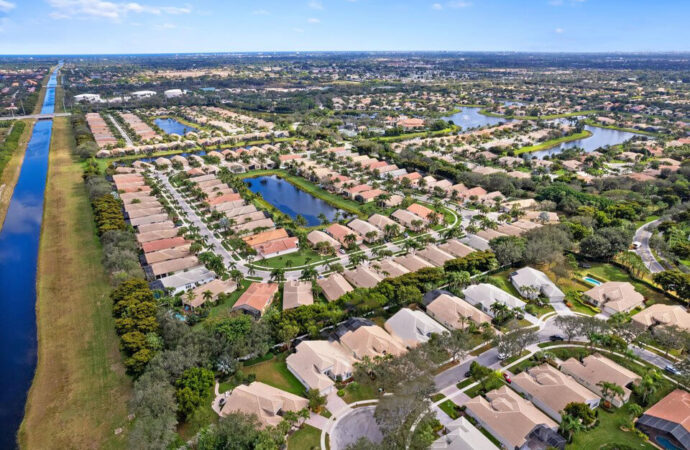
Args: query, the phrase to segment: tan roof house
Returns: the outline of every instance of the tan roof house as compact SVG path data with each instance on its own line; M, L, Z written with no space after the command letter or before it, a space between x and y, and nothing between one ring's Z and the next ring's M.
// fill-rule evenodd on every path
M385 322L384 327L391 335L397 338L401 341L409 348L413 348L429 340L432 334L442 334L448 332L445 328L420 310L412 310L408 308L402 308Z
M375 269L383 278L394 278L405 274L410 272L408 269L390 259L385 259L378 262L372 262L371 267Z
M360 288L370 288L374 287L384 279L373 270L364 266L360 266L351 270L346 270L343 275L348 282L354 286Z
M417 252L416 255L428 261L434 265L439 267L444 265L445 262L451 260L455 258L454 256L442 250L438 246L431 244L422 250Z
M417 231L422 230L427 223L428 225L428 221L417 215L406 210L398 209L390 216L393 218L405 227ZM418 220L422 225L416 225L412 223L417 223Z
M336 250L341 247L341 243L327 234L322 231L318 230L314 230L307 234L307 241L314 247L321 242L325 242L329 245Z
M182 297L182 303L192 309L203 305L207 300L205 293L210 292L211 296L210 301L215 302L220 294L228 294L237 290L237 283L232 280L226 280L216 279L206 284L204 284L193 289L193 299L190 301L184 294Z
M676 389L670 393L646 411L637 421L635 426L649 436L651 440L660 444L663 442L658 438L663 437L669 445L664 445L665 448L681 448L685 450L690 449L690 393L680 389Z
M279 285L274 283L252 283L246 291L242 294L234 305L232 310L241 310L256 317L261 317L266 311L273 300L274 296L279 290Z
M346 236L350 235L354 235L355 239L354 244L357 245L361 244L363 241L363 237L353 230L338 223L334 223L325 229L325 232L332 236L335 239L345 246L347 245Z
M592 304L598 307L608 314L624 313L629 312L636 308L644 306L644 296L636 291L633 285L628 282L622 282L608 281L585 292L584 293L585 298Z
M283 421L283 414L288 411L296 412L308 407L308 399L284 391L260 382L256 381L248 385L240 385L233 389L231 393L227 398L220 412L220 416L226 416L234 412L238 412L255 415L263 426L275 426Z
M403 354L406 350L404 344L398 339L390 335L382 328L375 325L359 326L355 331L349 331L340 338L340 342L347 350L351 352L356 359L361 359L368 355L371 358L390 354L396 356Z
M332 391L336 380L346 380L352 377L354 358L338 341L330 341L320 340L318 341L303 341L295 348L295 352L287 357L286 362L289 369L307 389L316 389L323 395L327 395Z
M561 422L561 413L568 403L574 402L587 404L592 409L598 407L600 400L598 396L578 383L574 379L548 364L544 364L529 369L513 377L512 385L515 390L525 394L528 399L557 422Z
M325 297L326 297L328 301L334 301L354 289L340 273L334 273L325 278L317 279L317 283L321 288Z
M424 268L435 267L426 260L414 254L407 254L394 258L393 261L401 265L407 269L411 272L415 272Z
M500 441L506 448L511 449L523 448L528 439L528 435L537 427L541 425L553 430L558 428L557 424L533 405L507 386L503 386L499 389L488 392L486 398L478 396L469 400L465 403L467 413L477 420L479 424Z
M399 233L403 231L403 228L399 224L387 217L380 214L372 214L367 221L371 224L379 229L379 230L384 231L386 226L393 226L397 227Z
M441 294L426 307L427 314L445 326L450 329L464 329L472 322L478 325L485 322L490 323L492 317L477 308L457 297L445 294Z
M456 239L450 239L445 243L438 246L443 251L452 255L457 258L465 257L475 250L464 244Z
M676 326L685 330L690 331L690 313L687 312L686 308L680 305L669 305L657 303L643 310L632 317L632 321L636 324L645 328L663 325L672 326Z
M588 389L598 395L602 395L601 387L597 385L602 382L614 383L623 388L624 394L622 398L618 397L611 399L612 404L617 407L620 407L629 400L631 393L631 385L636 381L640 380L640 376L605 357L599 354L595 354L585 357L581 362L575 358L570 358L561 364L560 368L561 372L571 376L578 382Z
M295 308L301 306L309 305L313 304L312 284L308 281L303 281L293 280L291 281L285 281L283 288L283 310Z
M348 225L349 228L353 230L358 234L361 235L366 242L375 242L383 237L383 233L375 226L368 222L364 221L360 219L353 219ZM367 237L368 233L372 233L372 237Z

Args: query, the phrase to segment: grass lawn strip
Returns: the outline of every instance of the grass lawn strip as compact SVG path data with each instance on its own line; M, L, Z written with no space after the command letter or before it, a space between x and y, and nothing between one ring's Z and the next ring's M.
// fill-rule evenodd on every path
M321 430L318 429L309 425L304 425L303 427L289 436L287 443L288 450L311 450L316 448L320 448L320 442Z
M25 417L19 432L21 448L126 448L127 403L131 392L131 385L123 367L109 299L110 285L101 264L101 247L95 232L91 210L81 176L82 167L71 159L72 136L68 118L56 118L53 129L38 266L37 287L38 364L27 402ZM114 430L124 426L123 434L115 435Z
M256 376L256 380L299 396L305 396L305 388L288 369L285 360L288 354L281 354L267 361L252 365L248 367L243 367L243 371L246 375L253 374Z
M19 140L17 148L13 152L10 158L0 174L0 186L5 186L0 189L0 229L1 229L10 204L14 189L18 180L26 151L27 146L32 134L35 120L25 120L26 125L22 134Z
M537 144L529 146L523 147L515 151L515 155L516 155L544 150L552 148L560 144L573 141L588 138L593 134L589 131L585 130L582 132L547 141Z

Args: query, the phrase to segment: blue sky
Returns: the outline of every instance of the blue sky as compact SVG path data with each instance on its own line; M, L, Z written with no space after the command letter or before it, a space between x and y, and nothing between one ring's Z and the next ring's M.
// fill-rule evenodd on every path
M551 51L576 52L631 51L690 51L690 28L687 23L690 12L690 0L479 0L162 0L0 0L0 54L148 53L153 52L359 50Z

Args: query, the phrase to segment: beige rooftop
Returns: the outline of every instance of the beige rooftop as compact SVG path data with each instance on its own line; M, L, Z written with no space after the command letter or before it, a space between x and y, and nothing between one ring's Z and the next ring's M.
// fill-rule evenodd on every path
M225 416L233 412L238 412L256 415L260 422L264 426L275 426L283 420L281 414L288 411L296 412L308 407L308 400L298 396L281 390L260 382L256 381L248 385L241 385L236 387L227 399L221 411L221 415Z

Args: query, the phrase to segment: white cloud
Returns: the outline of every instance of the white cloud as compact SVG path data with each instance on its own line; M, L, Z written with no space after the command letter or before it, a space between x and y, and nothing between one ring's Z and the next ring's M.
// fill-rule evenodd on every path
M133 2L114 2L102 0L48 0L49 5L54 9L49 15L55 19L62 19L76 17L104 18L119 21L129 14L175 15L188 14L192 11L191 6L187 5L183 7L171 6L151 6Z
M169 23L163 23L165 24L156 25L155 28L159 30L168 30L177 28L177 25Z
M260 10L256 10L252 11L252 14L255 15L268 15L271 13L267 10L263 9L258 9Z
M316 18L308 18L307 21L308 23L313 24L317 24L321 22L320 19Z
M472 2L462 1L452 1L447 3L447 7L457 9L461 8L464 8L472 6Z
M562 28L556 28L554 31L555 33L560 34L564 33L565 30Z
M457 9L466 8L472 6L472 3L467 1L450 1L443 3L434 3L431 5L431 9L439 11L448 8L453 9Z
M0 12L8 13L10 11L16 7L16 4L13 3L6 0L0 0Z
M295 27L291 29L294 30L292 31L299 33L304 33L304 29L297 27Z
M309 0L308 6L309 8L319 10L323 10L324 8L322 2L319 0L311 0L310 2Z

